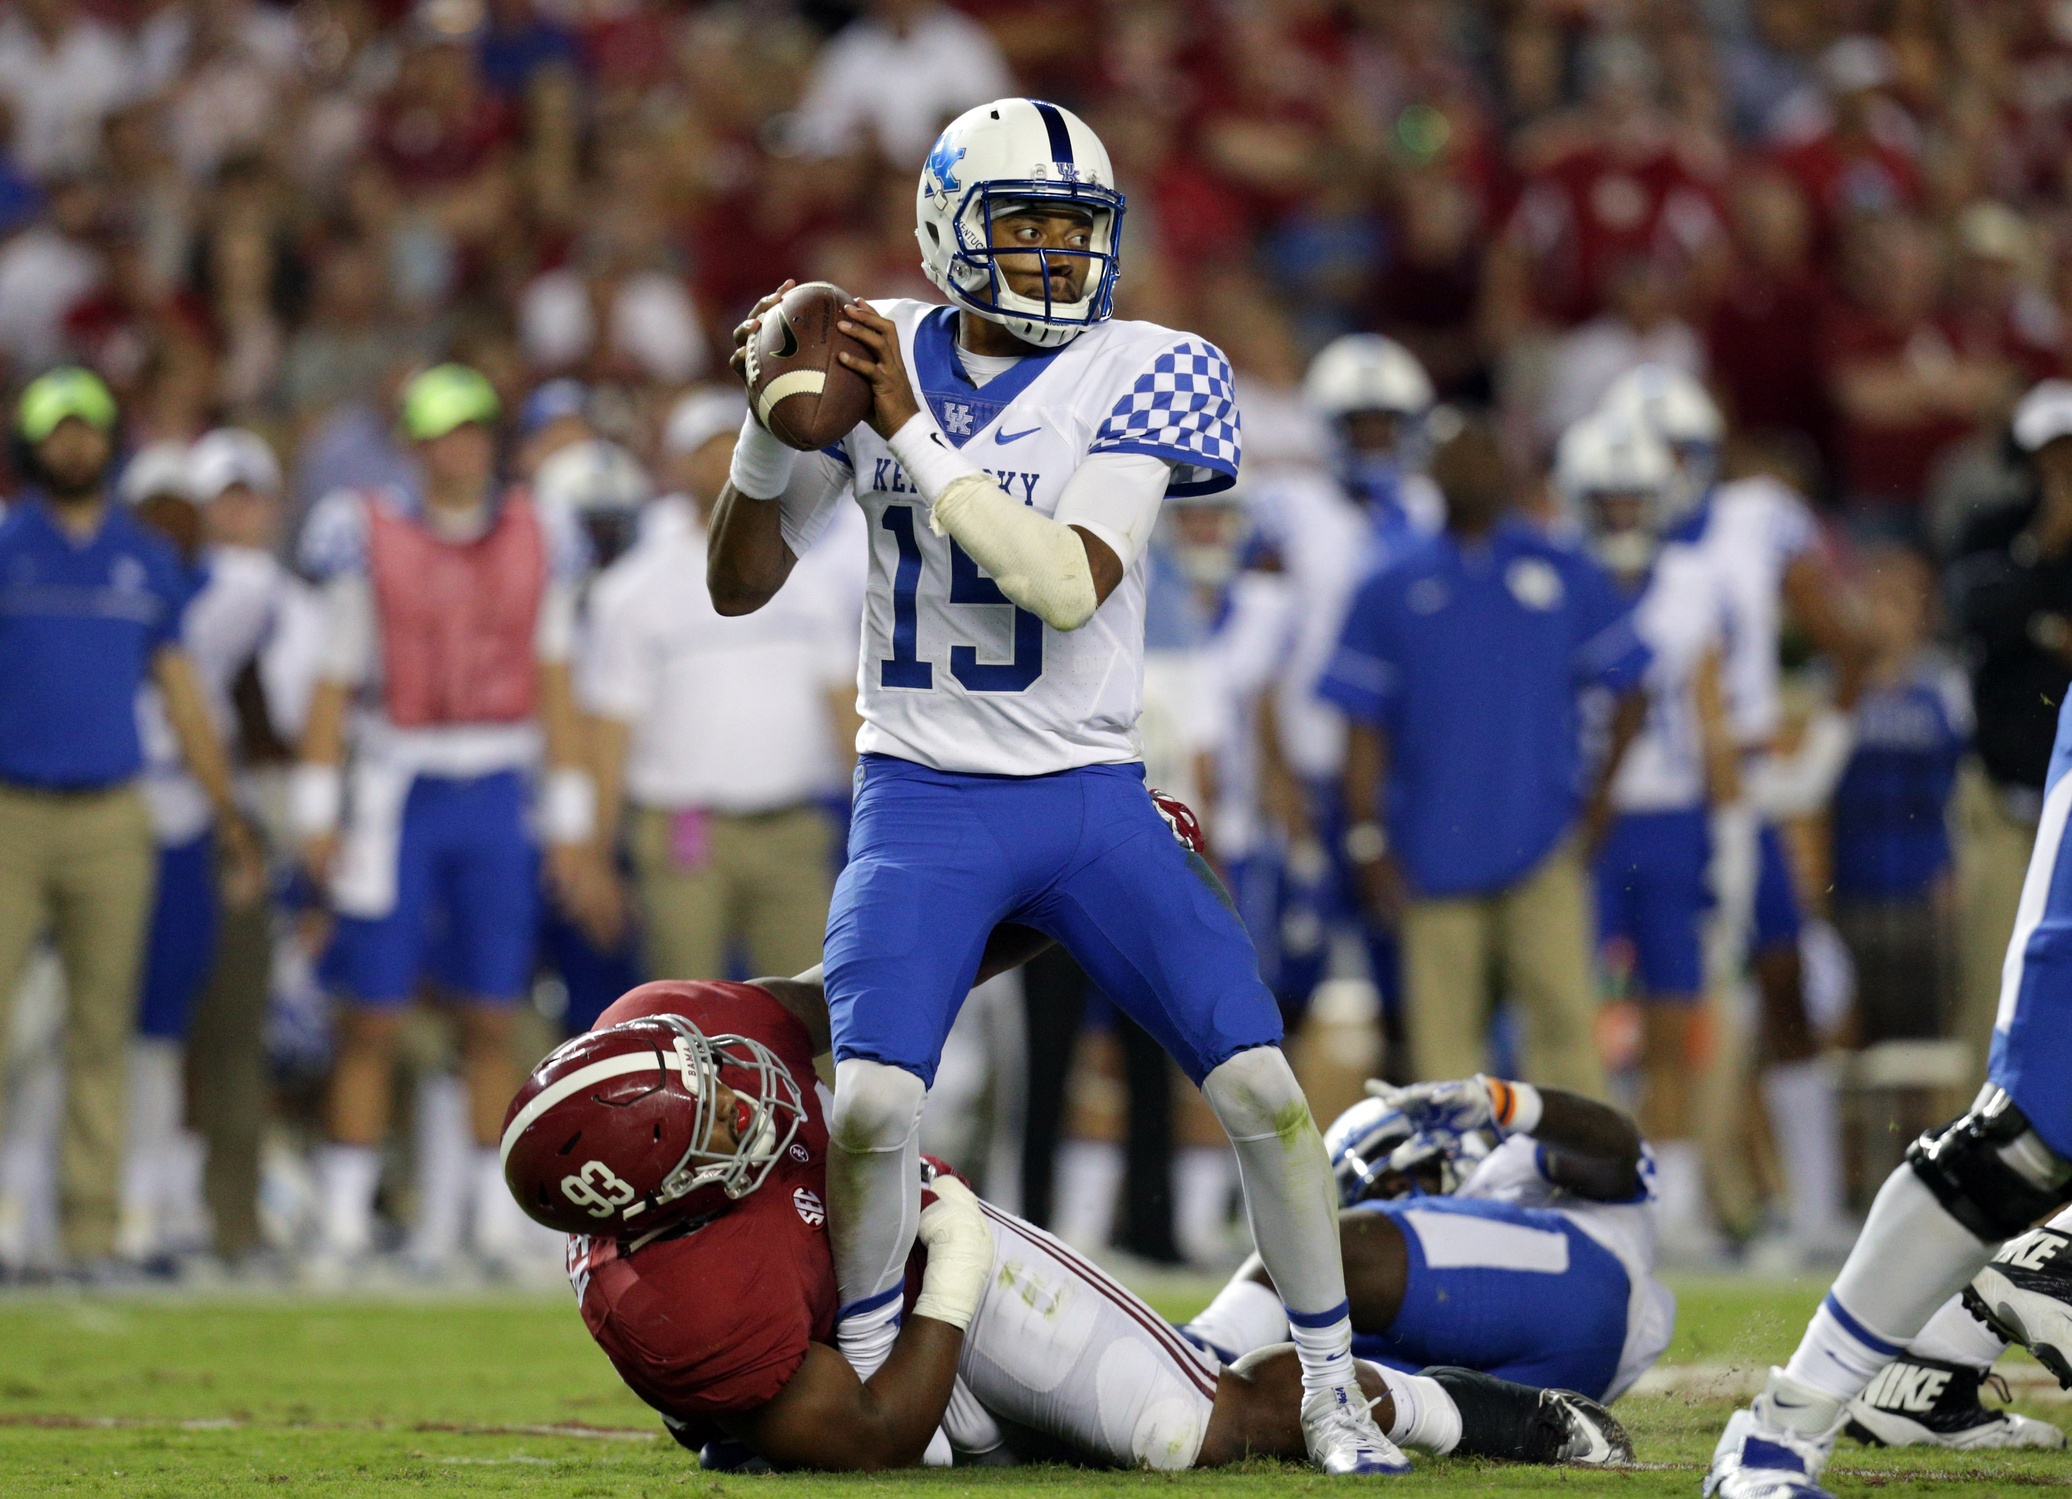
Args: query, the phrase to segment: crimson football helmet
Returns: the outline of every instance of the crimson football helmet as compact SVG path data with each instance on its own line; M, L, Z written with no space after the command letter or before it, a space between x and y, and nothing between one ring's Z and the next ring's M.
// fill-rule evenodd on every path
M648 1234L755 1192L791 1144L805 1113L798 1084L778 1057L763 1043L738 1034L707 1035L681 1016L663 1014L631 1020L579 1036L558 1047L535 1069L509 1106L500 1145L506 1185L529 1216L546 1226L569 1233L619 1236ZM714 1149L715 1126L723 1120L732 1127L733 1143Z

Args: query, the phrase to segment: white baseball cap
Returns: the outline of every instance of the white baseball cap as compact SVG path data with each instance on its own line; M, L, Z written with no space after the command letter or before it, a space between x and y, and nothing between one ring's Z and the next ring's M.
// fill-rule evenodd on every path
M189 484L196 499L203 503L211 502L232 485L242 483L263 496L278 497L283 486L280 466L269 445L255 433L241 428L218 428L195 442L189 456Z
M189 444L165 439L148 444L137 451L123 468L118 485L121 498L133 507L155 496L171 495L190 500L197 499L191 480Z
M2072 382L2064 379L2048 379L2033 387L2016 406L2011 423L2012 433L2018 447L2024 452L2034 453L2055 439L2072 436Z
M721 387L709 387L693 391L682 398L671 413L663 434L663 448L672 454L693 454L712 438L739 430L746 411L746 401L740 390Z

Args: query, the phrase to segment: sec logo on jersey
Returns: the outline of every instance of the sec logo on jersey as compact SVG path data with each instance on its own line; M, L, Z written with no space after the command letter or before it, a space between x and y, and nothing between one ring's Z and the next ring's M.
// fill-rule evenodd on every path
M827 1219L824 1206L816 1194L804 1187L798 1187L792 1194L795 1207L804 1223L810 1227L822 1227Z

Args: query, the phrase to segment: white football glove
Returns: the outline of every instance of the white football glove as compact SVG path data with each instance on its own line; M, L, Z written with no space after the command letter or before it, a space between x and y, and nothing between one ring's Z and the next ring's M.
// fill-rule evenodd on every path
M944 1173L929 1183L936 1199L921 1212L916 1236L928 1249L921 1290L913 1310L916 1314L966 1329L975 1314L993 1265L994 1245L991 1230L975 1196L961 1180Z
M1455 1142L1475 1130L1494 1127L1499 1134L1528 1133L1539 1123L1543 1105L1537 1090L1528 1084L1511 1082L1483 1074L1454 1081L1416 1083L1400 1089L1374 1079L1366 1083L1367 1092L1401 1111L1421 1133Z

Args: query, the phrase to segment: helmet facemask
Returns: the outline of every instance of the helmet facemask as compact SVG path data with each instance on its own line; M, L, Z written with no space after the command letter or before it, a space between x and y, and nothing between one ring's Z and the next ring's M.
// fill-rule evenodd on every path
M654 1207L669 1204L705 1187L717 1186L730 1201L745 1197L760 1187L794 1138L804 1115L802 1097L789 1071L768 1047L748 1037L726 1034L707 1036L678 1016L656 1016L677 1034L671 1060L695 1109L688 1148L654 1196ZM710 1147L718 1121L719 1085L726 1084L740 1110L734 1122L736 1139L731 1148L717 1152Z
M1121 192L1091 182L1031 180L974 182L943 218L954 241L944 262L938 258L944 248L929 241L944 232L938 223L925 218L917 231L930 277L960 306L1004 326L1018 338L1041 347L1058 347L1111 316L1119 267L1120 230L1125 204ZM1047 210L1079 212L1091 218L1089 242L1085 248L1003 246L994 243L994 224L1020 214ZM1007 256L1034 257L1042 273L1043 296L1034 298L1012 290L1000 261ZM1087 263L1079 298L1069 303L1056 300L1050 291L1053 267L1075 260Z

